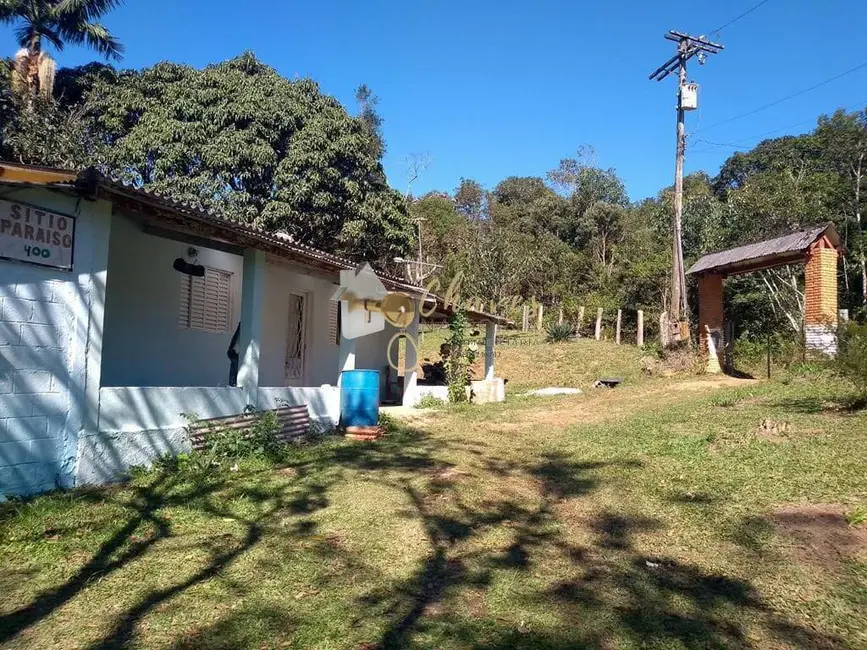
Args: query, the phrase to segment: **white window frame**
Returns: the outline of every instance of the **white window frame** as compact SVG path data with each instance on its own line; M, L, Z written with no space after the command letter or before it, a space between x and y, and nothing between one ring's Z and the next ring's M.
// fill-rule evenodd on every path
M232 330L234 272L228 270L210 267L205 267L205 276L201 278L181 274L179 297L178 324L182 329L219 334L224 334ZM226 279L225 322L216 326L209 324L207 316L208 284L209 276L213 277L215 275ZM194 314L193 305L194 298L203 301L200 318ZM194 291L198 291L197 281L201 283L201 296L194 296Z

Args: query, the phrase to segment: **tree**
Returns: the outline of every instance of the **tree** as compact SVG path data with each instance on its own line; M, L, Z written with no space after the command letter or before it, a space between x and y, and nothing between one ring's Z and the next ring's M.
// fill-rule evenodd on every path
M458 186L455 191L454 197L456 206L459 213L463 215L468 221L479 221L487 218L488 196L481 184L476 181L471 179L461 178Z
M618 205L599 201L586 211L586 219L590 227L589 247L591 248L594 258L606 280L610 281L613 276L619 246L622 242L625 234L624 229L625 209Z
M4 61L0 61L0 159L15 161L20 163L71 169L79 169L99 162L102 158L101 143L94 135L92 125L80 107L65 107L51 99L38 96L25 102L12 88L12 68Z
M104 15L121 4L123 0L1 0L0 5L0 22L17 25L16 36L22 49L16 56L16 75L32 97L40 93L45 97L50 97L53 83L55 64L43 49L43 39L61 51L65 44L86 45L109 59L120 60L124 46L98 21Z
M353 117L334 99L321 93L317 84L309 79L289 81L250 54L202 69L166 62L141 71L125 71L115 77L95 74L93 90L87 94L86 108L106 146L106 168L127 181L171 196L180 201L191 201L271 231L284 231L296 241L385 266L410 249L414 237L403 196L389 187L380 160L372 152L369 126L360 118Z
M863 189L867 172L867 110L849 114L839 109L831 116L821 116L816 132L816 137L821 143L834 169L849 181L851 188L851 212L854 219L856 232L855 250L860 268L861 282L861 301L863 309L867 309L867 260L865 256L864 230L862 220Z
M410 217L421 224L421 231L424 244L425 260L438 265L443 263L449 251L456 247L464 234L467 222L457 211L454 200L447 195L436 193L430 193L411 202L409 206Z
M360 108L359 116L365 128L365 130L370 140L370 155L377 159L381 159L385 152L385 144L382 132L383 119L377 110L379 99L366 84L361 84L356 90L356 100Z
M580 249L586 246L589 230L585 214L591 207L600 202L625 207L630 204L624 185L613 168L603 169L595 165L595 153L591 147L581 147L576 158L568 158L560 161L558 168L548 173L548 180L566 193L570 202L570 208L563 227L563 238L573 246Z
M500 224L507 225L523 232L537 235L546 232L561 237L568 205L566 200L551 189L540 177L509 177L498 184L491 194L492 201L490 207L492 218Z

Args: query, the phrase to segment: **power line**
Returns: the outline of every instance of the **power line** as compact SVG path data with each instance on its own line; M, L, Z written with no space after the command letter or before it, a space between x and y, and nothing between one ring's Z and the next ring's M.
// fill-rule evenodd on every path
M751 8L739 15L722 26L712 31L710 35L718 35L721 31L748 15L768 2L770 0L763 0Z
M805 124L815 122L818 117L814 117L781 127L744 137L730 143L723 143L710 141L698 138L694 141L718 147L726 147L739 148L750 141L769 135L783 131ZM844 107L841 110L848 111L856 107L860 108L867 108L867 100L863 100Z
M762 111L821 87L861 69L867 67L867 61L857 66L814 85L757 108L696 130L694 133L700 131L706 131L715 127L735 121Z

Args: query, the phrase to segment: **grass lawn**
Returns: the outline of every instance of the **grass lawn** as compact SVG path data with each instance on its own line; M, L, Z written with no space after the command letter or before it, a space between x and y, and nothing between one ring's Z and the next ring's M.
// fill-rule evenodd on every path
M760 384L696 377L642 378L633 351L600 343L538 347L535 376L518 376L522 353L501 349L501 367L512 365L515 385L579 385L585 395L551 398L511 398L507 404L455 408L420 415L378 443L327 442L297 449L280 465L253 460L232 471L199 481L185 474L151 472L117 488L50 495L0 506L0 648L91 648L279 648L360 649L387 648L867 648L867 530L846 523L867 505L867 413L843 407L846 387L815 374ZM587 389L598 360L630 380L616 390Z

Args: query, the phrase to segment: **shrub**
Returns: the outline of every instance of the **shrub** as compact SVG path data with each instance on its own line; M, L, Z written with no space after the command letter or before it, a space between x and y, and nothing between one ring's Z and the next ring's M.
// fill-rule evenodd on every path
M851 381L859 392L867 394L867 323L861 324L850 322L840 327L838 343L838 352L834 364L837 372L842 376Z
M449 392L449 398L452 403L467 402L466 387L472 377L471 367L475 360L478 353L478 345L470 339L474 334L467 334L468 320L464 310L458 310L451 317L449 321L449 336L442 347L444 348L444 361Z
M564 342L572 339L575 335L575 329L572 324L564 323L559 323L548 326L546 340L550 343Z
M435 395L427 394L422 397L422 398L417 405L418 408L439 408L443 407L446 403L441 399L434 396Z
M188 458L178 459L174 464L181 470L186 463L195 469L203 470L214 467L220 467L247 458L276 458L285 446L275 437L281 428L275 411L256 412L256 417L250 427L242 429L215 426L210 429L201 450L192 452ZM188 421L187 430L189 434L198 420L196 414L185 414Z

